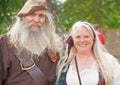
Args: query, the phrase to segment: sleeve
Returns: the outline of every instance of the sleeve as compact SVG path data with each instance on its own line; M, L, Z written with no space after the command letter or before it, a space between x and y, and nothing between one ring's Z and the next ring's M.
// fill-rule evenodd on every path
M2 52L1 39L0 40L0 85L2 85L2 56L1 52Z
M1 71L2 69L1 69L1 64L0 64L0 85L2 85L2 79L1 79L1 74L3 73ZM1 63L1 62L0 62Z
M0 76L0 85L2 85L1 74Z
M112 62L113 66L112 68L113 72L113 85L120 85L120 66L119 62L115 59L113 59L113 64Z
M120 85L120 64L118 60L113 56L109 54L108 55L109 65L111 66L111 70L113 74L113 76L112 85Z
M1 68L0 71L0 85L2 85L1 73Z
M114 74L113 79L114 77L113 84L114 85L120 85L120 65L116 66L116 68L114 70Z
M7 47L5 47L6 46L6 44L4 39L3 36L0 35L0 85L2 85L2 82L4 82L4 80L6 80L8 74L7 67L9 66L7 65L7 59L6 56L7 56L7 50L6 49L7 49ZM6 51L6 52L5 52Z

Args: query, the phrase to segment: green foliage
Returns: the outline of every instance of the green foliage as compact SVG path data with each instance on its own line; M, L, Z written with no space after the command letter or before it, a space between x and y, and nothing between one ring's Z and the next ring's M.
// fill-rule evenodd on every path
M67 0L63 3L58 3L57 0L50 0L53 2L57 4L58 6L57 10L56 11L58 12L55 12L54 16L56 16L55 21L57 26L59 26L61 28L66 28L63 30L69 30L71 28L72 24L79 20L83 20L88 21L92 23L98 23L104 27L105 28L120 28L120 8L119 3L120 5L120 0ZM26 0L0 0L1 5L0 6L0 34L5 33L7 31L7 27L11 25L14 21L16 13L20 10ZM47 1L51 2L49 0ZM52 4L51 6L53 6Z
M13 23L15 16L17 12L20 8L20 6L21 8L23 4L23 0L0 0L1 5L0 6L0 34L5 33L7 31L7 27L12 23Z
M67 29L65 30L69 30L73 23L74 23L79 20L91 22L89 23L97 23L101 24L104 28L120 28L120 8L119 3L120 5L120 0L67 0L63 3L57 5L59 6L61 10L58 15L59 18L57 24L60 25L61 25Z

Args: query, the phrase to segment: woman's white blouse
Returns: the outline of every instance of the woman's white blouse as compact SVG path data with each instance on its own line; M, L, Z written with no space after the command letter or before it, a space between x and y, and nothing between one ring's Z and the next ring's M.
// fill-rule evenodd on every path
M90 69L86 69L80 72L79 71L82 83L82 85L97 85L99 80L98 66L96 60L92 65ZM120 85L120 65L117 61L113 56L109 54L105 54L104 58L108 64L108 67L109 69L112 73L113 78L112 83L112 85ZM71 63L70 66L68 70L68 72L66 78L67 85L79 85L79 81L78 78L77 73L74 69L73 71L73 67Z
M84 70L80 72L79 71L82 83L82 85L89 85L87 84L92 85L97 85L99 78L99 76L96 62L95 61L90 69L88 69ZM78 78L77 73L74 69L73 71L73 67L71 63L67 74L66 80L67 84L68 85L79 85L79 81Z

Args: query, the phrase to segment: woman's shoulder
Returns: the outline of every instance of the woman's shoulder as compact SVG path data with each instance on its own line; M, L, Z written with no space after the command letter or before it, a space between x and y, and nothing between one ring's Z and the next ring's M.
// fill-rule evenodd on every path
M105 59L108 64L109 65L113 67L118 66L120 66L120 64L117 58L111 54L109 53L105 53Z
M112 76L113 76L113 85L120 85L120 82L119 79L120 79L120 72L119 71L120 71L120 64L119 61L114 56L108 53L105 54L107 57L106 58L108 59L106 60L108 62L109 65L108 65L108 67L112 67L109 70L111 70L112 73ZM108 60L108 61L107 60Z
M112 61L118 61L117 58L108 52L105 52L104 54L106 59Z

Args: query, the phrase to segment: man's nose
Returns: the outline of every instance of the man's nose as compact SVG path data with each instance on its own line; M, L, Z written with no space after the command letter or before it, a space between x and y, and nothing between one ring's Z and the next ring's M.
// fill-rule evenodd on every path
M34 18L35 23L36 22L39 22L39 16L37 14Z

